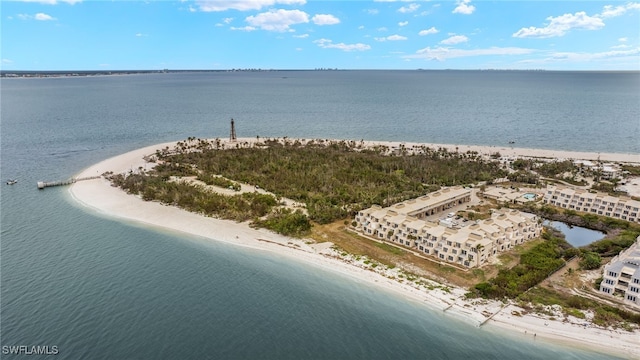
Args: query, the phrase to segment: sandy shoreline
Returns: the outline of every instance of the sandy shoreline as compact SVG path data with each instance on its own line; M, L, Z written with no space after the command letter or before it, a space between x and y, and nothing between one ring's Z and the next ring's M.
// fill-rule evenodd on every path
M474 326L479 326L491 316L484 326L497 327L512 333L516 332L535 340L546 340L630 358L640 358L640 332L631 333L584 326L585 320L569 318L567 322L549 320L532 314L520 316L515 315L523 310L511 305L504 307L503 303L464 299L465 290L460 288L432 286L430 291L426 286L407 281L398 282L399 269L373 269L361 259L341 255L326 243L310 245L301 240L288 238L263 229L252 229L247 224L210 218L154 202L145 202L140 197L129 195L120 189L111 186L107 180L101 178L74 183L69 190L73 198L82 205L107 216L173 230L235 245L273 253L341 274L359 281L376 285L465 321ZM82 171L77 177L96 176L108 171L120 173L154 165L145 163L143 157L167 146L173 147L175 141L142 148L105 160ZM581 159L626 162L640 162L640 154L575 153L574 152L508 148L517 156L554 157L569 159ZM487 155L498 152L504 157L512 154L499 147L488 147L406 143L394 142L366 142L368 146L375 144L393 147L402 144L406 147L425 145L433 148L444 147L454 152L457 146L459 152L474 151ZM255 139L239 139L238 142L255 143Z
M560 150L538 149L523 148L503 146L455 145L457 144L426 144L410 142L392 142L364 141L368 145L378 145L397 146L402 145L406 148L413 146L419 147L426 146L433 149L444 148L451 152L455 152L466 153L467 151L478 152L479 154L489 156L498 152L503 157L522 157L548 159L571 160L599 160L607 162L640 163L640 154L620 153L583 152Z

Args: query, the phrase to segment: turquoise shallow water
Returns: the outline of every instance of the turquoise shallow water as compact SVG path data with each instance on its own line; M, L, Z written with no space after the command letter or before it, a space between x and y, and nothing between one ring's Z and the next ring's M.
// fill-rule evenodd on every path
M638 74L611 74L551 73L532 79L529 73L499 73L497 78L474 72L438 72L417 77L407 72L303 72L283 75L275 73L149 75L143 76L61 79L2 80L0 177L19 179L19 184L1 187L0 312L1 345L58 345L60 358L123 359L191 358L454 359L472 356L479 359L600 359L609 357L592 352L564 348L506 333L470 326L425 307L333 273L257 251L248 250L107 218L78 206L63 187L37 191L35 181L65 179L102 159L151 144L189 137L227 137L229 117L236 118L239 136L281 136L397 140L500 145L506 136L529 131L539 112L567 119L553 123L559 129L577 128L582 140L556 131L518 140L518 146L594 151L638 152L638 144L629 139L640 109L629 104L637 99ZM613 112L626 131L600 124L599 116L586 119L584 113ZM489 136L485 128L506 128L512 132ZM552 102L558 96L590 103ZM535 96L525 88L535 86L548 91ZM598 105L589 96L612 94ZM599 140L603 132L617 139L608 143ZM481 98L472 97L484 88ZM477 109L470 115L462 109Z

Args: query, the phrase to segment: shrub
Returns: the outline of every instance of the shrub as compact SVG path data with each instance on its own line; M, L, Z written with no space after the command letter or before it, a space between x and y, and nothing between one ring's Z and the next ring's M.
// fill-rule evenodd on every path
M601 259L600 255L594 252L587 252L583 253L582 258L579 263L580 267L586 270L590 270L599 268L601 264Z
M271 214L264 220L258 220L254 221L253 225L263 227L287 236L301 237L307 235L311 229L311 224L308 218L299 209L294 212L288 209L278 209L277 211Z

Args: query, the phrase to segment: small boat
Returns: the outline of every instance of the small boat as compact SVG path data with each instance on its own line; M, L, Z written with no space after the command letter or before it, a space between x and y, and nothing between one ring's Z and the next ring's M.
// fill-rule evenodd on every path
M10 179L5 183L8 185L13 185L17 183L18 181L15 179Z
M515 141L510 141L507 143L511 144L515 144Z

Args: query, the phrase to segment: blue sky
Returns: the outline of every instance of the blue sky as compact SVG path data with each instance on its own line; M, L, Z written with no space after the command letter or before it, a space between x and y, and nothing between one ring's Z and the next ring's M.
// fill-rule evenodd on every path
M640 2L618 1L491 1L469 0L445 1L398 1L232 0L134 1L42 0L10 1L0 0L1 28L1 66L3 70L108 70L131 69L226 69L239 68L292 69L336 68L345 69L536 69L561 70L640 70Z

